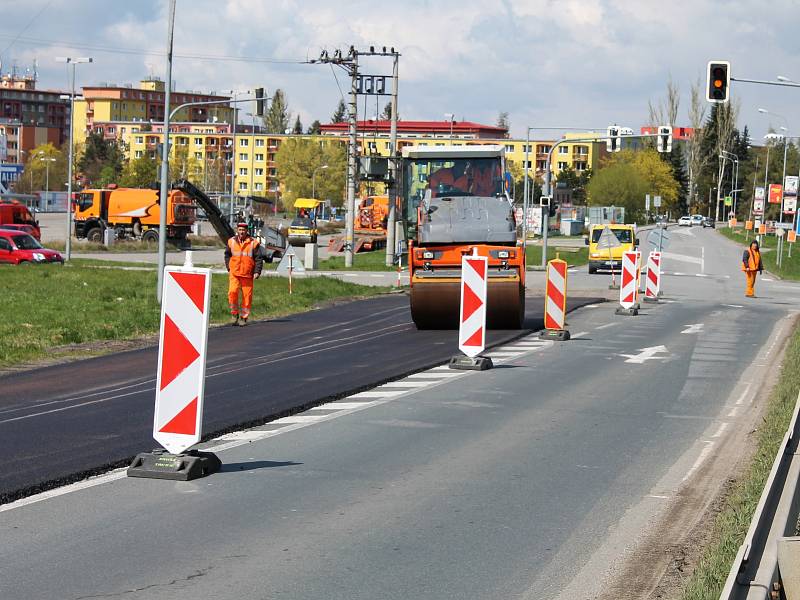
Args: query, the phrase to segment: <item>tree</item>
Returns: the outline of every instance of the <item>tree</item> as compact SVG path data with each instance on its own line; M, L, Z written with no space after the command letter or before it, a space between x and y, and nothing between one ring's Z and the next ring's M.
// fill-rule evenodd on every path
M179 179L189 178L200 170L199 161L193 157L190 158L189 147L184 145L173 146L173 154L169 162L169 176L172 181ZM159 176L156 180L160 180Z
M312 178L316 169L314 192L317 197L331 199L333 206L341 206L346 182L346 171L347 163L345 145L337 142L329 142L323 146L310 140L297 138L290 138L283 141L275 157L278 181L282 189L282 197L284 204L290 208L298 197L312 197ZM319 169L322 165L327 165L327 169Z
M344 99L340 99L336 109L331 118L331 123L338 123L345 122L346 120L347 111Z
M15 184L15 191L22 193L31 193L46 190L49 184L49 191L64 191L68 176L67 157L63 151L57 148L50 143L46 143L36 147L27 154L27 159L23 168L23 173Z
M572 194L573 204L582 205L586 203L586 187L591 179L592 173L591 169L587 169L577 172L570 167L559 172L556 182L565 184L568 188L572 190Z
M150 158L146 153L141 157L130 160L125 166L118 182L121 187L127 187L138 188L149 187L159 180L159 163L156 159Z
M392 119L392 102L387 102L379 119L389 121Z
M287 100L284 93L281 89L276 89L266 115L264 117L264 123L267 133L273 133L284 134L289 127L290 117Z
M510 128L509 113L504 111L505 112L500 112L498 116L496 126L505 129L508 131Z
M302 134L303 132L303 127L300 118L299 114L297 114L295 122L293 128L293 133L296 134Z
M121 174L125 158L125 148L116 140L106 140L101 133L91 133L87 138L77 164L78 169L89 185L100 186L104 180L114 180ZM105 175L101 177L101 174L106 167Z
M698 80L690 87L689 125L692 129L692 134L684 145L688 193L687 198L687 208L698 204L698 180L709 158L708 154L704 153L706 131L703 127L707 106L707 102L703 95L702 83Z
M316 135L320 134L321 130L321 124L319 120L314 120L307 130L307 133Z

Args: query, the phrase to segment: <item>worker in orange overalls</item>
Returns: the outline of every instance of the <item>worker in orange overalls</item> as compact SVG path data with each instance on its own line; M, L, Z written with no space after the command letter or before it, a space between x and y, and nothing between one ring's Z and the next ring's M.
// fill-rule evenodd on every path
M234 325L245 326L249 317L252 301L254 280L260 277L263 265L263 257L259 242L249 235L247 223L240 221L237 225L237 234L229 239L227 245L225 253L225 262L226 268L229 272L229 285L228 298ZM240 290L242 296L241 307L239 303L239 296Z
M754 288L757 273L762 272L763 268L760 253L759 245L757 241L753 240L748 249L743 253L742 264L742 269L745 273L746 279L746 297L755 297Z

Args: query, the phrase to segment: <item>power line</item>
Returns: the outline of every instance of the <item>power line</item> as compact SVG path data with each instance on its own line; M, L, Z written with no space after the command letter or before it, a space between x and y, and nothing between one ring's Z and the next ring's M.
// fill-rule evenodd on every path
M8 47L18 42L29 45L38 45L47 44L68 46L77 49L115 54L165 57L165 53L151 50L132 48L128 49L116 47L87 44L81 44L68 41L41 39L16 36ZM301 60L279 59L264 57L253 57L203 54L197 53L174 53L173 56L177 58L234 62L251 62L277 64L304 64L310 62L306 59ZM0 39L10 39L12 35L0 34Z
M19 32L16 37L12 39L12 40L0 54L0 58L20 39L23 33L29 29L29 28L48 7L52 4L53 0L48 0L35 16L31 18L29 22Z

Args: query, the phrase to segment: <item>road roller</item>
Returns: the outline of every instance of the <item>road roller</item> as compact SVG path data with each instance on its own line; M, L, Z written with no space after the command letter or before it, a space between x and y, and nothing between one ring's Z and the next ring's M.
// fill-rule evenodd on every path
M404 147L402 153L402 177L399 183L408 250L411 292L410 307L412 318L418 329L453 329L459 326L461 265L463 255L477 254L488 258L487 327L495 329L518 329L523 326L525 297L525 249L517 240L514 210L507 191L503 145L452 146L422 146Z

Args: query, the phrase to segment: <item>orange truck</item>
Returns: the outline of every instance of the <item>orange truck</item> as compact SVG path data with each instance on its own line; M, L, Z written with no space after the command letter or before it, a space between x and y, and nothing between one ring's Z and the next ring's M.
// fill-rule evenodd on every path
M378 195L365 197L360 203L358 212L358 216L355 226L355 233L378 234L386 235L386 224L388 219L389 209L389 200L387 195Z
M463 256L475 253L488 258L487 299L487 327L495 329L520 329L524 324L526 266L524 245L517 239L514 209L504 184L505 174L504 147L497 145L478 146L403 147L401 189L402 217L406 230L411 289L410 298L411 316L418 329L456 329L459 324L461 267Z
M102 241L104 229L114 229L117 239L137 239L150 242L158 242L161 204L159 198L159 191L155 189L121 188L110 189L89 189L78 193L74 202L75 236L95 242ZM182 242L191 231L196 218L196 204L186 193L174 189L169 191L167 201L167 239L178 243Z
M0 199L0 229L13 229L23 231L33 236L38 240L41 240L41 233L39 224L34 218L28 208L17 200L6 200Z

